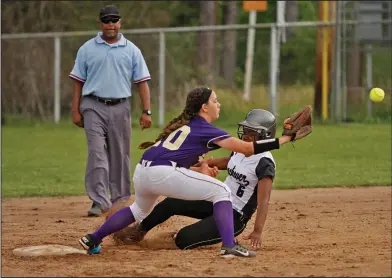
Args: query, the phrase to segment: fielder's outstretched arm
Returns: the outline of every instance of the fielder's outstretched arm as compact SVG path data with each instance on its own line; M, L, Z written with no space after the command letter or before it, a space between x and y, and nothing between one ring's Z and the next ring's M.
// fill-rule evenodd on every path
M285 135L278 138L262 140L251 142L246 142L234 137L232 137L218 141L213 142L222 148L230 150L236 152L242 153L246 156L249 156L280 148L280 145L290 142L291 138L290 136L285 136Z

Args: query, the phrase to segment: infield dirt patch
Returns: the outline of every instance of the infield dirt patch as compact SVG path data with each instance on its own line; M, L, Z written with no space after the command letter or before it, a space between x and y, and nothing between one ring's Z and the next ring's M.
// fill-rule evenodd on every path
M2 276L160 276L361 276L391 276L391 186L386 187L305 189L281 191L274 190L271 197L269 213L263 236L263 246L254 259L235 258L226 260L219 257L219 244L188 251L177 250L169 235L180 228L196 220L184 217L174 217L151 231L146 237L145 241L135 246L117 246L109 239L104 240L101 254L93 256L75 254L62 257L18 257L12 254L12 250L19 247L48 244L59 244L80 248L77 239L103 222L103 218L90 218L86 216L90 203L87 197L30 198L2 200ZM248 245L242 238L253 230L254 217L242 235L238 237L241 243Z

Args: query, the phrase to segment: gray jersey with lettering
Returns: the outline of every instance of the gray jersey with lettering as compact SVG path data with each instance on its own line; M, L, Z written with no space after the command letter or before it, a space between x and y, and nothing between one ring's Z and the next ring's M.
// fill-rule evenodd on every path
M271 153L269 152L265 152L263 153L254 155L247 157L241 153L234 153L229 162L227 169L228 175L224 182L230 189L232 193L232 198L233 208L242 214L250 218L257 208L257 196L258 182L263 178L267 176L274 178L275 176L275 162Z

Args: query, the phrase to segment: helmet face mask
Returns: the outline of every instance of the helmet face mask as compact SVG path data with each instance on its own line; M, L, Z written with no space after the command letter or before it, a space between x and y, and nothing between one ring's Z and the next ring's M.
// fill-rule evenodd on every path
M266 110L260 109L254 109L249 112L246 117L245 120L239 123L238 124L237 134L239 138L246 141L257 140L271 139L275 137L276 131L276 125L275 118L273 114Z
M247 137L253 137L253 140L262 140L272 138L271 135L272 135L270 131L266 131L265 129L257 129L249 127L244 126L242 125L238 125L237 134L239 139L243 139L245 135Z

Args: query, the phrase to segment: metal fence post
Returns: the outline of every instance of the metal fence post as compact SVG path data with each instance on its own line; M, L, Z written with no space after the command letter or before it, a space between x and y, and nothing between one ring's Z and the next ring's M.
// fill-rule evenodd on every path
M164 124L165 100L165 33L160 31L159 36L159 105L159 125L161 128Z
M270 110L273 115L277 115L276 99L277 83L277 71L276 67L277 63L277 48L276 44L277 33L277 29L276 25L272 26L271 25L270 38L270 83L269 87L270 99Z
M372 67L373 63L372 58L372 46L371 44L367 44L366 47L365 52L366 50L366 90L365 94L367 101L367 115L368 117L372 117L372 102L370 98L369 99L368 94L372 88L373 84L372 76L373 78L372 71Z
M253 68L254 43L255 39L255 28L251 26L248 30L247 44L246 63L245 67L244 86L244 93L243 97L246 101L250 99L250 94L252 78ZM255 11L250 11L249 14L249 24L251 25L256 24L256 18L257 12Z
M60 38L61 37L57 36L54 39L54 50L55 48L54 55L54 107L54 120L57 124L60 120L60 89L61 63L60 65L61 59L61 49Z
M342 83L341 72L342 72L341 68L341 64L342 40L342 32L341 17L342 11L341 6L343 3L337 0L336 5L336 25L335 34L334 65L333 92L333 102L334 104L330 107L334 107L334 114L335 121L339 122L341 119L341 87Z
M342 24L342 62L341 82L342 93L341 97L342 103L341 102L342 111L341 109L342 117L342 121L345 122L347 121L347 40L348 42L347 36L348 38L347 26L346 24ZM345 22L346 20L346 13L347 13L346 9L347 9L346 5L349 1L342 3L342 9L341 13L342 17L342 21Z

